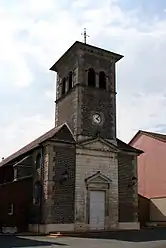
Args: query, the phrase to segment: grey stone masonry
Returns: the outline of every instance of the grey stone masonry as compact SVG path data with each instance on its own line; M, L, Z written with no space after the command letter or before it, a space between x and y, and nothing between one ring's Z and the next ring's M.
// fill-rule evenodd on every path
M118 153L118 166L119 174L118 172L119 180L119 186L118 184L119 192L119 222L137 222L138 220L138 198L137 185L137 181L134 182L132 179L135 178L133 177L137 178L137 156L126 152L122 152Z
M78 42L76 42L50 70L57 70L57 90L56 101L55 124L57 126L65 122L67 122L77 141L81 136L88 137L95 137L98 132L101 137L112 140L116 140L116 100L115 63L122 58L122 56L96 47L91 46ZM93 68L95 72L96 83L95 87L89 87L88 82L88 72L89 68ZM100 71L104 72L106 76L106 88L104 89L99 88L99 75ZM102 125L95 126L92 122L92 117L97 111L102 117ZM72 88L69 90L69 72L72 72ZM62 82L65 77L66 89L64 94L62 94Z
M62 142L50 141L45 145L44 169L44 179L43 184L44 188L43 215L43 222L46 224L50 224L57 223L55 224L73 223L74 219L74 212L75 178L75 144ZM68 179L63 181L63 176L66 171L68 175Z
M51 144L47 142L47 143L45 146L44 163L43 188L43 199L42 210L43 208L42 215L42 219L44 223L48 223L52 222L52 218L51 207L53 202L52 197L52 188L53 184L52 175L52 166L51 159L52 153L53 153Z
M54 151L53 153L53 157L51 157L51 160L53 164L53 183L52 198L53 202L51 207L52 211L52 223L62 224L66 224L73 223L74 221L74 208L75 186L75 145L67 144L69 145L65 144L60 146L57 145L53 147ZM67 179L63 181L63 175L66 171L68 177Z
M117 156L116 152L102 149L104 147L102 143L98 142L98 147L97 149L92 146L97 145L94 143L91 144L91 147L77 148L76 153L76 172L75 195L75 228L77 229L81 228L82 229L86 229L90 228L89 223L88 217L89 213L87 209L88 209L88 204L87 190L85 182L85 179L93 175L99 170L103 175L108 177L112 181L108 190L108 197L107 201L109 206L107 206L108 210L105 217L105 229L117 228L118 223L118 165ZM103 188L98 188L101 189Z

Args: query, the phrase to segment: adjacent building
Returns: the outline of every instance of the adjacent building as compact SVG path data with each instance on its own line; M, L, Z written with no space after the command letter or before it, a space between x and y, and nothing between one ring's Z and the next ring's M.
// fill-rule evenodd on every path
M166 179L165 175L166 169L165 163L166 165L166 135L158 133L143 131L139 130L130 142L129 144L135 148L143 150L144 152L138 159L138 190L140 201L140 217L145 225L149 220L151 223L155 222L157 224L166 224Z

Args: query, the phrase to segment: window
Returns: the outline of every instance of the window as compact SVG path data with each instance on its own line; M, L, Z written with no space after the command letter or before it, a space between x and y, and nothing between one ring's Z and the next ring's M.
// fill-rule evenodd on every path
M88 86L93 87L97 86L96 85L96 77L95 72L93 68L90 68L88 71Z
M72 72L69 72L69 91L72 87Z
M106 89L106 76L104 71L100 71L99 74L99 88L102 89Z
M63 78L62 83L62 95L64 95L66 91L66 78Z
M9 203L8 206L8 215L13 215L13 204Z
M41 167L42 161L41 153L38 153L36 157L36 169L39 169Z
M18 167L16 165L14 168L14 181L16 181L18 177Z
M34 189L34 204L39 204L40 203L41 193L41 186L40 182L35 182Z

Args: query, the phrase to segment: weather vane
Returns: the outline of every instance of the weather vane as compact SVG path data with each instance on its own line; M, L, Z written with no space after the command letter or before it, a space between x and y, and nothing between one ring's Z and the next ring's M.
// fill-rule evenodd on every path
M81 35L84 35L84 42L86 45L86 38L91 36L87 35L86 30L86 28L84 28L84 33L81 33Z

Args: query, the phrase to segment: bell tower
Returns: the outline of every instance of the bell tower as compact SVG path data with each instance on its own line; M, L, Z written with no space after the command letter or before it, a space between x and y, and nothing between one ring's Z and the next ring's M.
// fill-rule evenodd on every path
M74 135L77 140L91 138L98 136L116 143L116 77L115 68L116 62L120 60L123 56L100 48L76 41L50 69L51 70L57 72L56 96L55 125L58 126L65 122L67 122Z

